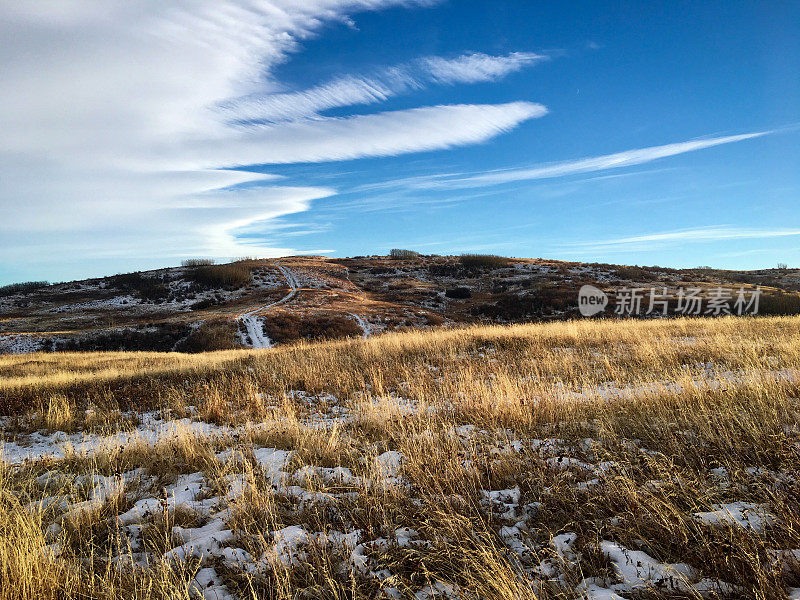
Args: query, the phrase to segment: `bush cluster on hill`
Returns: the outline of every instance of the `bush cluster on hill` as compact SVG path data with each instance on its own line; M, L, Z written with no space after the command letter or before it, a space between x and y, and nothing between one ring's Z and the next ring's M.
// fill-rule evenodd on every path
M278 343L284 343L304 339L308 340L321 339L331 339L349 337L360 337L364 331L351 319L340 316L314 315L296 315L288 313L282 313L267 318L264 323L265 332L272 341Z
M618 279L636 281L652 281L658 279L658 276L645 268L637 266L624 266L616 268L615 275Z
M511 263L509 258L495 255L485 254L464 254L459 257L460 264L468 268L498 268L507 266Z
M168 324L155 327L148 326L141 328L125 328L116 330L106 331L96 335L84 336L55 341L53 345L53 351L169 351L183 338L189 333L189 327L182 324Z
M195 283L202 288L208 289L221 288L235 289L246 285L252 282L252 267L242 263L230 263L232 264L215 265L211 264L205 265L201 265L190 268L185 275L186 279Z
M445 296L452 299L466 299L471 298L472 294L471 290L466 287L454 287L456 288L447 289L445 292Z
M26 292L50 285L48 281L31 281L27 282L23 282L10 284L0 287L0 296L7 296L19 293Z
M180 352L195 353L208 351L233 349L241 346L236 339L236 326L232 322L220 320L206 321L191 331L187 337L182 340L175 346L175 350Z
M156 301L165 299L169 297L170 293L169 287L165 284L163 277L155 276L147 276L140 272L120 274L108 278L110 285L121 290L137 295L144 300L151 301Z
M779 292L762 294L759 299L759 314L766 315L791 315L800 314L800 294L794 293Z
M420 256L418 252L410 250L404 249L392 249L390 252L390 257L394 259L410 259L417 258Z

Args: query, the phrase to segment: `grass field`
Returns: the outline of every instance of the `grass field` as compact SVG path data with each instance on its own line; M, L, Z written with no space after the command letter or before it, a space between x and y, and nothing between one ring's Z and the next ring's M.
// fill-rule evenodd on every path
M73 353L0 356L0 398L5 442L0 462L0 599L101 598L593 598L800 598L800 317L642 320L638 321L589 321L409 332L256 351L239 350L190 355L171 353Z

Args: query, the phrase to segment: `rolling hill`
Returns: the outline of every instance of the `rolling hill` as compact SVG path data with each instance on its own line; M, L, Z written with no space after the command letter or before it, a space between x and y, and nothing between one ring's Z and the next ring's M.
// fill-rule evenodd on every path
M671 302L670 314L676 312L676 295L681 287L710 293L715 289L761 291L759 314L792 314L800 312L800 270L723 271L708 268L674 269L476 255L456 256L427 256L400 252L398 256L367 256L347 258L299 256L268 260L245 260L219 265L191 260L184 266L48 285L41 282L0 288L0 353L72 350L143 350L192 352L240 347L264 347L296 341L370 335L388 330L461 325L475 323L513 323L578 317L577 292L585 284L613 293L617 289L641 289L643 302L632 315L647 316L649 290L665 291ZM601 316L614 317L614 311L609 307Z

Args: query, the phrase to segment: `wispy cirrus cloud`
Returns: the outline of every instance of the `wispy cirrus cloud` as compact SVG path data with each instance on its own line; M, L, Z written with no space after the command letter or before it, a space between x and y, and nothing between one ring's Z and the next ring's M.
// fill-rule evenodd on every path
M509 74L549 59L548 55L526 52L514 52L506 55L489 55L481 53L471 53L452 58L434 56L386 68L370 75L346 75L309 89L285 93L271 93L261 96L247 97L226 102L219 110L230 119L243 121L274 122L315 116L329 109L358 105L374 104L434 84L440 85L461 83L466 84L495 81Z
M612 252L621 252L642 251L659 249L674 243L694 243L754 239L767 239L800 236L800 229L794 228L775 228L771 229L734 227L729 225L716 225L661 232L568 244L564 244L561 248L568 249L607 253Z
M630 150L594 157L563 161L528 167L479 172L424 176L379 182L362 186L363 189L377 189L397 187L406 187L422 189L459 189L483 187L523 181L555 178L640 165L664 158L713 147L756 138L770 134L771 130L737 135L707 138Z
M548 55L529 52L514 52L503 56L494 56L481 53L471 53L451 59L439 57L433 57L425 58L422 62L430 77L434 80L441 83L473 83L496 80L525 67L533 65L549 59Z
M393 156L406 153L448 148L482 142L512 129L524 121L546 115L548 110L541 104L520 101L501 104L477 104L443 105L344 117L326 117L315 119L300 119L243 130L237 135L220 140L212 139L196 142L181 152L181 156L211 164L226 158L228 166L262 163L267 164L279 164L346 160L363 157Z

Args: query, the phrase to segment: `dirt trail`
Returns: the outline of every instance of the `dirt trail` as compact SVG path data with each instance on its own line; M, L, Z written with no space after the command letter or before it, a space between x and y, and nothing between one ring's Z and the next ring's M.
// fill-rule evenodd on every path
M365 339L371 335L371 327L369 323L363 318L355 313L349 313L354 319L357 323L362 329L363 333L362 337Z
M278 300L255 308L240 315L239 319L245 327L253 348L268 348L272 347L272 341L264 334L262 322L256 314L261 311L289 302L296 296L299 289L299 285L296 275L288 268L276 263L272 263L281 273L284 277L289 287L289 291L285 296Z

